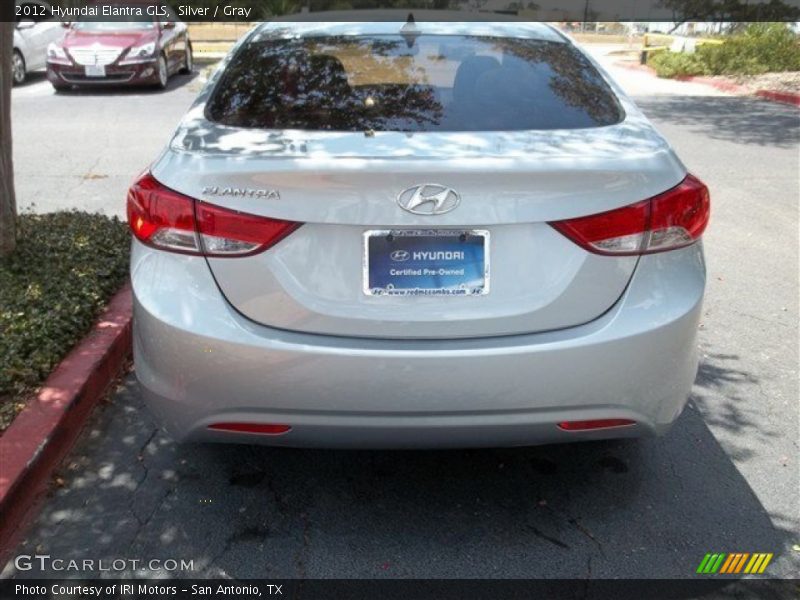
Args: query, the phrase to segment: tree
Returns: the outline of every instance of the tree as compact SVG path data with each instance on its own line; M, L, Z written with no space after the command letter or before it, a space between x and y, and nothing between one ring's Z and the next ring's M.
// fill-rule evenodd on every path
M748 0L659 0L659 6L672 10L673 20L677 24L668 32L671 33L687 21L745 22L754 21L762 22L769 21L781 21L790 22L800 19L800 8L787 3L782 0L772 0L750 4Z
M16 204L13 175L11 117L11 92L12 78L11 69L13 46L14 18L13 14L15 3L3 0L0 4L0 257L6 256L13 252L16 246Z

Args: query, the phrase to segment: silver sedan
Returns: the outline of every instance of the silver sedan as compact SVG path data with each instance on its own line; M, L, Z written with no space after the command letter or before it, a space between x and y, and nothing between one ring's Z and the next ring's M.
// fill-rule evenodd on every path
M525 445L664 433L681 413L697 370L696 333L706 283L701 237L709 218L709 194L632 102L597 64L556 29L536 23L282 23L263 23L238 44L208 82L162 154L129 190L128 217L134 235L131 271L135 302L134 350L137 376L149 407L176 439L332 447L461 447Z

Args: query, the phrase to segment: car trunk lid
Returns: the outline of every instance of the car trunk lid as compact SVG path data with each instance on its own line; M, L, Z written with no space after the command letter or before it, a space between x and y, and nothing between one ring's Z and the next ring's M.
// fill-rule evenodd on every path
M390 338L444 338L507 335L565 328L591 321L606 312L622 294L638 262L635 256L600 256L583 250L546 223L606 211L649 198L679 183L686 171L641 115L632 113L620 124L601 128L566 131L441 133L269 132L222 126L205 120L199 107L185 119L170 148L153 167L153 174L165 185L196 199L248 213L305 224L268 251L249 257L207 259L225 298L245 317L271 327L318 334ZM366 231L421 230L488 231L490 288L487 294L463 297L379 296L365 294L364 249ZM419 215L404 210L397 202L403 191L429 182L457 191L462 203L443 215Z

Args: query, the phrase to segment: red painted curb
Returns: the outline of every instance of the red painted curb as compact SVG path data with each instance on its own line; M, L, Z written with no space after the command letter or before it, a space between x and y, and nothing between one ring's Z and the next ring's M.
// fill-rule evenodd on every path
M759 90L754 93L757 96L771 101L790 104L796 106L800 106L800 94L796 93L767 90Z
M748 87L729 80L714 78L703 76L676 76L674 80L685 82L698 83L711 86L722 91L735 94L750 95L754 95L763 99L775 102L791 104L796 106L800 106L800 94L796 93L775 91L773 90L758 90L753 92ZM621 61L613 63L619 67L648 73L654 76L657 76L654 69L646 65Z
M47 489L51 475L78 437L89 414L119 372L130 352L131 344L132 299L130 286L126 284L113 298L88 335L76 345L51 374L38 394L20 413L0 438L0 557L12 549L17 534L23 531L26 519L32 516L35 503Z

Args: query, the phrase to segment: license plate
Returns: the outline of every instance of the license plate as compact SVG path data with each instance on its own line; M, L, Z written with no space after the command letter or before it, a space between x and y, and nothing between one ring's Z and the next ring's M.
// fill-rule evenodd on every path
M85 68L85 77L106 77L106 71L105 66L99 65L86 65Z
M489 294L489 232L484 230L374 230L364 232L363 292L370 296L464 296Z

